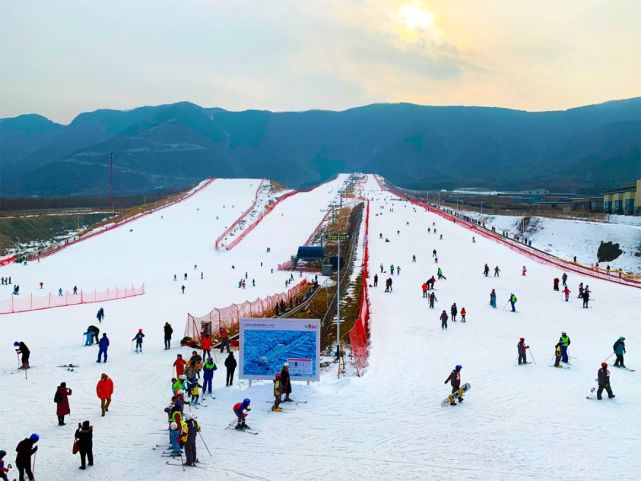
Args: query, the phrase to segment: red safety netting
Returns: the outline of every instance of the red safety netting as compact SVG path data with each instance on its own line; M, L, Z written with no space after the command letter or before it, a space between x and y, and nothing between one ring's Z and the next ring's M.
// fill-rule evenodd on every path
M304 278L300 283L286 291L265 298L232 305L222 308L215 308L205 316L195 316L188 314L184 337L188 337L200 344L201 333L205 332L209 334L217 332L220 327L224 327L230 334L238 331L240 319L250 317L267 317L274 313L276 304L282 300L289 309L307 297L305 295L311 286Z
M356 369L359 376L363 369L367 366L368 354L369 326L369 309L368 286L368 268L369 254L368 249L369 201L366 208L365 225L364 252L363 259L362 293L360 310L359 315L355 321L354 325L349 332L349 338Z
M110 288L101 291L95 290L91 291L81 290L76 294L65 292L61 295L50 293L44 296L34 296L33 294L24 296L18 295L13 295L6 299L0 300L0 314L7 314L47 309L75 305L109 301L114 300L128 298L145 294L145 288L144 284L140 287Z
M557 267L564 270L624 285L641 288L641 281L635 276L626 275L620 272L609 271L593 267L589 267L562 259L532 247L527 246L475 223L444 211L432 205L425 204L381 183L376 175L375 178L382 190L386 190L411 203L448 220L489 239L493 240L537 262Z
M193 189L183 196L176 200L167 204L137 214L119 222L116 222L95 230L81 237L77 237L70 240L68 238L64 244L46 250L39 253L31 253L27 255L28 260L38 260L36 259L47 257L68 247L75 244L105 233L114 229L171 206L182 202L190 198L207 187L217 179L215 178L209 178L199 186ZM0 267L15 261L19 257L14 255L6 258L0 259Z

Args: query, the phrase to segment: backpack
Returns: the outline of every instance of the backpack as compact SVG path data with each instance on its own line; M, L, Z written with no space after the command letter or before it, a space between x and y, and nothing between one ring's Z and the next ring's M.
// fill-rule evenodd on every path
M54 396L54 401L55 403L59 403L62 399L62 397L59 391L57 390Z

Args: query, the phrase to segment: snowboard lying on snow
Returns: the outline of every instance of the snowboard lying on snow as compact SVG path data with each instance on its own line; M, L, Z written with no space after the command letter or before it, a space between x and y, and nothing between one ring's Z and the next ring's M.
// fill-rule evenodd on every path
M456 393L451 394L441 402L441 406L444 407L449 405L456 399L461 396L471 388L471 385L468 383L466 383L462 385Z

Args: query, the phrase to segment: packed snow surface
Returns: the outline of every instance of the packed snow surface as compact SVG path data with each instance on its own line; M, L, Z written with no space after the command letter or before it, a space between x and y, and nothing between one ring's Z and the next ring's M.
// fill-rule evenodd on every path
M273 390L270 382L223 387L223 355L216 353L215 398L194 411L202 426L202 437L213 454L211 458L198 438L198 456L203 466L183 473L180 466L168 466L153 445L168 445L166 407L169 401L172 364L178 352L187 358L192 350L177 347L188 312L201 316L211 309L283 291L289 274L270 269L287 259L313 230L344 181L344 175L308 193L299 193L282 202L231 252L214 252L213 240L252 203L258 180L218 180L190 199L27 266L12 265L1 270L28 295L42 279L46 288L87 288L146 283L146 295L103 304L107 316L99 327L111 337L108 364L96 364L97 347L83 347L83 331L95 321L96 304L1 316L3 345L0 351L0 398L4 407L0 447L9 453L4 461L13 463L16 443L33 432L41 434L35 474L39 480L169 480L184 479L267 480L425 480L551 480L639 480L641 435L640 373L610 368L614 400L586 400L601 361L610 355L615 339L626 336L626 364L634 369L641 364L641 327L638 322L641 294L639 290L569 273L570 303L552 289L552 279L563 273L555 268L534 263L484 237L472 242L472 233L381 191L371 175L363 193L371 199L369 241L371 276L379 272L379 287L371 289L371 339L369 368L362 377L336 379L335 369L326 370L318 384L295 384L292 397L309 403L285 406L284 413L268 413ZM94 466L83 472L71 450L76 424L87 419L94 425ZM450 391L444 380L456 364L463 364L462 381L472 384L463 404L444 408L440 404ZM223 429L233 420L232 405L246 397L253 399L248 424L260 433L255 436ZM58 427L52 395L62 380L73 390L67 426ZM103 371L114 380L115 389L110 410L103 419L94 387ZM553 369L553 350L562 330L570 336L571 369ZM421 284L441 266L447 279L436 282L437 309L430 310L421 295ZM33 350L28 378L15 370L17 361L10 343L22 339ZM440 328L439 314L454 302L467 309L467 323L450 322L447 332ZM393 275L393 293L384 293L380 265L401 265L400 276ZM516 343L524 336L536 363L517 367ZM576 298L578 282L589 283L594 299L588 310ZM140 327L145 331L144 354L133 354L130 341ZM174 327L173 348L164 351L162 325L168 320ZM483 277L483 264L501 267L501 278ZM256 280L256 288L237 289L238 281L246 273ZM512 291L518 298L516 314L507 310L506 302ZM493 287L498 294L497 310L489 307L489 292ZM74 373L56 367L67 362L81 365ZM431 256L437 249L438 265Z

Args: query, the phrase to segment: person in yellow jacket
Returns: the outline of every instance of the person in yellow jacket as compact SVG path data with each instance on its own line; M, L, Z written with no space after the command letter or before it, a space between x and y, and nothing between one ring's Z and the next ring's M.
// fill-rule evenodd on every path
M274 385L273 391L275 400L272 407L272 411L281 412L283 408L280 408L282 392L281 374L279 371L275 376L273 381Z

